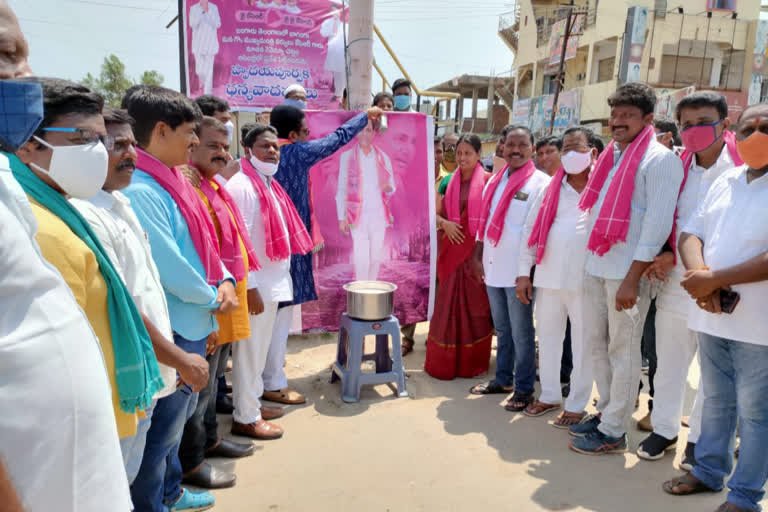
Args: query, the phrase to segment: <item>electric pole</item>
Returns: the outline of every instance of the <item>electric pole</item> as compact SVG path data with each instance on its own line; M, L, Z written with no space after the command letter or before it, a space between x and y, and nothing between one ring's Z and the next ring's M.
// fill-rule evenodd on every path
M347 84L349 110L362 110L371 105L373 54L373 34L374 0L354 0L350 2L349 13L349 39L347 43L347 54L349 58L350 79Z
M568 43L572 30L578 15L574 16L573 12L574 0L570 0L570 4L568 7L568 15L566 20L559 64L558 72L556 81L550 122L549 135L552 135L554 127L557 112L557 108L560 92L564 84L564 78L565 61Z

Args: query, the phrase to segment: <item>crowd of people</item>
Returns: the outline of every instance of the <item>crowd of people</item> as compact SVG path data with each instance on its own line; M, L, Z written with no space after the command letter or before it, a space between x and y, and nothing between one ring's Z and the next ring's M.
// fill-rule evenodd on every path
M253 440L281 439L283 406L305 403L307 398L289 386L284 370L287 340L295 306L317 299L311 253L321 249L309 195L309 168L358 137L359 151L341 156L347 173L358 180L388 165L364 144L385 111L410 111L411 85L404 78L328 136L310 140L305 114L306 94L299 84L286 89L286 103L272 109L268 124L248 123L240 129L241 159L231 157L233 126L228 102L207 94L194 100L160 85L128 88L118 110L85 86L62 79L34 77L28 65L26 41L10 8L1 1L0 93L5 124L0 125L0 282L3 290L0 311L0 409L15 412L0 417L0 501L8 511L176 511L205 510L216 503L208 489L236 485L236 475L208 463L210 457L242 458L254 454ZM697 358L702 370L680 476L662 484L666 492L678 495L720 491L729 475L730 494L718 511L758 511L768 473L763 441L768 440L768 413L761 401L768 389L768 344L761 329L768 327L759 310L768 293L768 226L763 222L768 191L768 104L751 105L732 126L725 97L715 92L696 92L677 103L675 120L654 119L655 93L646 83L622 84L608 99L612 140L608 145L585 126L536 141L527 125L506 126L492 155L484 157L478 135L450 133L435 139L436 228L439 238L436 302L427 337L426 372L437 379L474 378L489 371L493 336L498 339L494 378L469 389L476 395L511 394L503 407L535 418L559 411L552 425L568 431L570 449L590 456L628 451L627 428L637 403L643 355L649 360L653 408L639 426L651 431L636 450L641 459L658 460L677 445L689 365ZM360 279L377 275L368 257L379 234L371 219L386 218L382 211L350 208L351 191L337 194L339 224L354 237L356 273ZM218 435L217 412L232 413L234 441ZM414 324L403 327L403 355L414 350ZM738 462L732 475L736 430L742 438ZM587 414L594 383L597 387L596 414ZM231 389L223 377L231 358ZM382 180L382 198L395 187ZM542 389L536 398L537 367Z

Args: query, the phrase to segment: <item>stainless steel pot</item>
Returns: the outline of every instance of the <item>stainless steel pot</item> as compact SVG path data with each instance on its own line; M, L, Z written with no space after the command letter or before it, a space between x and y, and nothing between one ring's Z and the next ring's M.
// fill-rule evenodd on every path
M393 295L398 286L389 282L377 281L356 281L348 283L343 286L347 293L347 314L352 318L367 321L373 321L386 319L393 314Z

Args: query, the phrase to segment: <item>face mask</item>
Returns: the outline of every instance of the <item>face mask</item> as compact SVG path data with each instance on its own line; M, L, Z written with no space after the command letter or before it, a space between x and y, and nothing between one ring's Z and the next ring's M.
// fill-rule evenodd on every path
M301 110L305 110L307 106L307 105L306 101L302 100L298 100L293 98L289 98L285 99L284 104L298 108Z
M744 162L752 169L760 169L768 165L768 134L757 131L742 141L737 141L737 151Z
M27 142L38 127L43 118L43 97L41 84L32 82L19 82L3 79L0 83L0 117L2 121L0 125L0 140L6 150L14 151Z
M225 123L225 126L227 130L228 134L228 138L230 143L232 142L234 130L234 125L231 120Z
M405 95L398 95L394 97L394 106L395 110L400 111L404 111L409 110L411 102L410 96Z
M561 162L566 173L571 174L579 174L586 170L591 163L592 158L591 156L591 152L584 153L576 151L569 151L561 156Z
M93 197L102 187L107 177L108 161L108 153L103 143L69 146L53 146L38 137L33 137L40 143L53 150L49 169L44 169L31 162L30 167L46 174L68 195L75 198L86 199Z
M723 121L719 119L716 123L695 125L687 128L681 132L681 137L685 148L692 152L699 152L707 149L721 137L717 135L717 126Z
M279 163L264 162L260 160L253 155L250 160L250 161L256 170L260 173L266 176L273 176L277 172Z

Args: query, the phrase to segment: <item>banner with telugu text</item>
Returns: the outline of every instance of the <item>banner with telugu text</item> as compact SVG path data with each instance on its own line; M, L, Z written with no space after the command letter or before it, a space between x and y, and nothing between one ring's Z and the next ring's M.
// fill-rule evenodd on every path
M185 0L183 9L184 49L187 92L190 97L211 94L224 98L235 108L268 108L282 103L286 87L296 83L301 84L307 91L308 108L322 110L337 109L346 83L344 51L344 16L341 3L329 0Z

